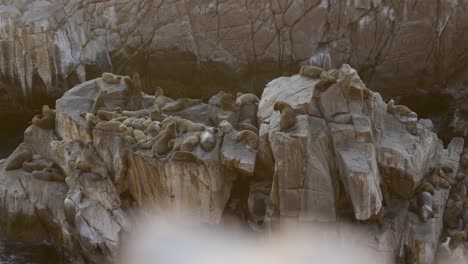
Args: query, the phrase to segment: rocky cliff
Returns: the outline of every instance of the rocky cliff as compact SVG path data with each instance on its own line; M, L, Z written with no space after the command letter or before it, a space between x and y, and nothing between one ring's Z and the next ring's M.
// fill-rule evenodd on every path
M124 74L141 73L143 86L149 90L156 85L167 87L169 96L194 96L214 94L221 87L225 90L261 93L265 83L274 77L297 72L300 64L307 63L328 69L337 68L343 63L348 63L360 71L362 78L375 89L393 95L419 92L446 91L446 87L455 89L454 94L458 94L465 84L467 38L465 32L467 1L432 0L428 1L407 0L389 1L385 0L241 1L186 1L142 0L122 1L118 0L102 1L21 1L1 0L0 19L1 40L0 65L3 99L11 98L37 104L47 98L57 98L74 85L99 76L104 70Z
M417 118L417 114L405 106L383 101L380 94L367 88L355 69L346 64L338 69L325 70L313 67L303 68L300 75L275 79L266 86L260 100L253 94L231 95L221 91L205 103L201 100L185 98L174 100L164 95L164 91L158 87L154 96L143 93L138 75L132 78L107 74L74 87L57 100L55 111L45 106L41 115L34 117L31 126L24 132L24 141L0 167L0 219L3 235L11 239L27 241L50 241L75 261L98 263L111 261L119 251L124 236L132 230L139 210L190 214L194 223L215 225L226 222L228 218L236 218L244 227L269 232L285 224L314 223L335 226L338 234L345 223L357 223L366 235L352 241L371 249L382 263L436 263L436 259L463 258L463 244L467 242L466 215L467 188L464 169L468 165L463 138L453 138L446 149L433 131L431 120Z

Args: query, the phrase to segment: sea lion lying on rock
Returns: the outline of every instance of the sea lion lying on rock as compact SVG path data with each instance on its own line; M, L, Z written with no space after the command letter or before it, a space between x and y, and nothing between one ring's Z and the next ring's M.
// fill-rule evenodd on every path
M218 132L218 129L212 127L208 127L206 130L201 133L200 138L200 145L202 149L206 152L210 152L216 145L217 143L216 136Z
M315 66L305 65L301 67L299 74L303 77L313 78L315 79L320 78L321 74L324 70L321 68Z
M315 85L315 89L319 92L322 92L328 89L329 87L337 82L336 78L329 74L325 71L323 71L320 76L320 81Z
M239 143L244 143L248 149L252 151L256 151L258 148L258 143L259 139L257 135L253 132L249 130L244 130L239 132L238 132L236 136L236 141Z
M239 95L236 100L236 104L240 107L244 106L242 105L255 104L259 102L259 98L254 94L250 93L246 93L246 94Z
M32 173L32 177L34 177L36 179L44 181L51 181L64 182L65 180L65 178L59 169L53 168L46 168L40 171L33 171Z
M5 163L5 168L7 171L12 170L14 170L22 168L23 163L29 161L31 161L33 157L32 152L32 150L26 144L22 143L7 159Z
M49 106L45 105L42 108L42 114L40 115L35 115L32 120L32 124L43 129L54 129L55 127L55 117L56 115L55 110L50 109Z
M102 77L103 81L109 84L118 84L120 83L122 78L119 76L112 74L113 73L104 72L101 77Z
M119 122L115 121L102 121L96 124L95 129L112 132L116 132L119 133L124 131L128 128L125 125Z
M176 112L181 111L185 109L193 106L198 105L202 103L202 100L200 99L181 98L169 103L167 103L164 107L160 108L160 109L165 112Z
M195 154L191 152L183 151L175 151L171 156L171 160L187 162L195 162L201 164L205 163L204 162L202 159Z
M22 165L23 170L28 171L26 172L40 171L44 170L44 169L52 167L53 163L53 162L43 159L35 159L31 161L25 161Z
M232 95L228 93L225 93L221 98L220 103L221 109L224 111L230 111L232 112L237 111L239 110L239 106L236 103L236 98Z

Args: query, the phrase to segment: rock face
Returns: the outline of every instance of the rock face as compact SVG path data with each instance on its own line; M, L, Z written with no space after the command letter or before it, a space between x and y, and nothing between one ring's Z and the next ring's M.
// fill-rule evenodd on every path
M375 239L372 246L387 263L393 263L397 257L400 263L433 263L444 226L444 208L449 195L448 186L434 185L435 190L428 196L428 204L420 202L413 213L412 205L420 193L418 187L422 182L431 181L428 175L433 171L441 170L441 176L435 175L438 179L443 176L448 181L454 181L463 148L463 138L454 138L446 151L435 134L418 122L417 115L406 107L383 102L380 95L369 90L361 80L357 72L348 65L344 65L338 70L330 70L328 74L337 78L335 83L323 88L323 78L308 78L297 75L279 78L269 83L263 93L258 112L258 119L261 124L260 136L264 141L259 148L258 164L271 164L275 168L272 177L272 187L266 211L266 220L269 225L293 222L316 222L337 223L350 218L370 223L378 221L380 228L370 233ZM279 126L282 115L272 111L274 103L280 101L287 102L295 111L298 120L293 128L282 132ZM422 218L421 209L430 212L429 219ZM254 208L257 199L253 197L249 207Z
M369 0L263 1L248 2L236 1L164 1L143 0L121 1L20 1L2 0L0 8L0 29L2 33L2 48L0 54L0 69L6 97L32 102L44 96L57 97L77 83L94 78L104 70L128 74L139 71L146 86L167 85L178 87L169 94L194 96L199 93L212 94L220 85L229 90L239 89L252 92L254 86L258 95L265 82L278 74L297 72L299 63L307 63L329 69L338 67L347 61L360 71L362 77L376 89L395 94L405 93L419 87L442 88L454 74L465 75L464 63L467 38L463 26L466 22L466 1Z
M177 112L159 112L160 102L173 100L163 96L156 97L143 94L136 82L128 83L122 75L121 83L108 84L101 78L82 83L67 92L57 101L55 129L45 129L32 125L24 133L24 143L0 166L0 194L2 223L9 228L2 230L9 239L40 241L48 240L64 250L73 260L100 263L111 261L118 251L122 235L131 230L133 224L130 212L143 208L152 208L158 212L173 211L191 215L196 223L218 224L231 194L232 183L241 175L252 175L255 167L256 154L240 142L236 141L239 113L231 112L233 129L230 140L222 140L227 135L215 128L218 124L210 120L210 116L220 112L218 104L199 104L182 108ZM128 96L128 89L143 99L144 109L133 109L135 105L129 106L128 101L135 101ZM155 148L168 148L170 144L167 131L171 131L169 127L173 128L173 145L162 155L154 156ZM199 139L200 143L189 149L185 144L188 137ZM151 135L149 127L161 132ZM98 104L95 115L89 113ZM165 138L163 143L159 143L158 137ZM28 225L28 232L20 231ZM222 161L227 156L231 158L226 162ZM142 133L144 138L137 139Z
M161 213L169 211L191 216L195 224L215 224L240 221L256 230L273 230L277 225L305 223L332 226L341 235L350 226L363 232L360 236L342 239L370 248L380 263L433 263L443 255L443 248L451 258L463 257L463 244L468 241L467 189L465 175L468 157L462 138L453 138L446 149L432 130L432 122L422 119L405 106L383 101L381 95L367 88L355 69L346 64L339 68L322 71L311 78L300 75L275 79L267 85L260 100L251 94L233 96L221 91L204 103L200 100L185 98L174 100L163 95L159 88L155 96L144 94L137 75L133 78L119 76L113 84L101 78L85 82L69 90L56 103L54 128L41 128L33 124L24 132L24 141L11 156L0 164L0 223L9 228L2 230L6 238L37 241L47 240L62 248L75 262L110 263L118 253L122 237L133 229L135 212L139 209ZM21 232L26 224L29 232Z

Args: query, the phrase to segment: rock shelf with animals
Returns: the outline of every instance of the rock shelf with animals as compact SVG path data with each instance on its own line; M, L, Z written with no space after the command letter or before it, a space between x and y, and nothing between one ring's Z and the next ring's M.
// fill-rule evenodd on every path
M345 64L341 68L327 71L313 66L304 66L298 75L278 78L267 85L260 99L253 94L231 94L221 91L206 102L192 98L173 99L164 95L165 88L156 87L153 95L143 93L138 75L131 77L104 73L101 77L75 86L56 102L56 110L45 105L24 133L24 141L0 166L0 223L8 228L3 230L5 238L32 241L50 241L76 262L110 263L118 252L124 234L133 230L135 210L146 208L159 212L178 210L191 215L197 224L221 224L228 212L235 214L246 228L270 232L285 223L312 223L336 225L335 232L340 233L341 223L349 222L366 231L366 237L354 240L372 249L380 263L432 263L441 258L464 258L458 252L468 238L465 227L468 223L465 169L468 164L468 155L462 138L454 138L446 149L433 131L431 120L419 119L417 114L405 106L385 103L380 95L367 88L355 70ZM247 186L246 191L237 193L233 190L240 181ZM28 232L21 232L28 225Z

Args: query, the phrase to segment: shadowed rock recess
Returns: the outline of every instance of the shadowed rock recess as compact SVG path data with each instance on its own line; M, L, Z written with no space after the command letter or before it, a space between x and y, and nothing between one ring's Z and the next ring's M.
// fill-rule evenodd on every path
M135 210L151 207L159 213L172 210L190 214L196 224L218 224L229 218L237 218L247 228L269 232L285 223L327 223L339 229L342 223L357 222L367 235L354 241L372 249L380 263L435 263L437 258L463 258L463 245L467 240L467 190L464 170L468 164L468 154L464 152L464 139L454 137L446 149L432 130L432 121L418 118L417 114L405 106L383 101L380 94L369 90L354 69L345 63L341 68L326 71L315 67L301 70L301 74L276 79L267 84L260 100L254 94L238 94L237 98L221 91L204 104L201 100L185 98L174 100L164 95L159 87L154 95L143 94L139 76L129 77L107 74L74 87L56 102L56 111L45 106L41 115L37 115L24 133L24 141L0 166L0 222L2 235L9 239L28 241L49 241L62 250L74 261L97 263L112 261L118 252L123 236L134 228ZM243 182L248 184L244 196L234 192Z

